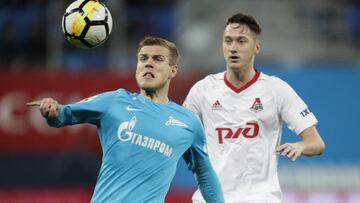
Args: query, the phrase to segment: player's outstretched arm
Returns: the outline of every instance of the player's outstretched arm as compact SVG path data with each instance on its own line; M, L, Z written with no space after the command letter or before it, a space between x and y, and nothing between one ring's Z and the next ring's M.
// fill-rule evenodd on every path
M46 121L49 126L56 127L61 127L66 125L66 117L64 116L64 112L60 105L57 101L52 98L45 98L43 99L26 103L27 106L32 107L38 107L41 114L46 120Z
M25 104L28 106L38 106L40 111L41 115L46 118L54 118L58 116L59 114L59 103L55 100L51 98L43 98L45 99L29 102Z
M302 141L293 143L286 143L278 147L277 150L281 155L289 157L291 160L295 161L302 154L308 156L310 156L319 155L323 153L325 149L325 145L322 139L315 126L306 129L298 135L302 138Z
M117 93L117 91L111 91L96 95L75 103L63 105L60 104L55 100L51 98L45 98L41 100L27 103L27 106L38 106L41 113L46 119L48 125L55 127L62 127L67 125L71 125L83 123L88 123L98 125L102 117L109 107L109 105L114 97Z

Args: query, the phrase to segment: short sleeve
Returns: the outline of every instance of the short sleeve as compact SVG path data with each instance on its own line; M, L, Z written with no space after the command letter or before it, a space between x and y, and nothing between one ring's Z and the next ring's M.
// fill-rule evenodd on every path
M278 109L281 117L283 121L287 123L289 129L293 131L297 134L299 134L306 129L314 125L318 122L316 118L310 109L294 90L292 87L282 80L276 78L274 84L274 88L276 96L276 99L278 103Z
M202 117L201 112L201 110L200 105L202 100L201 97L202 94L199 93L201 93L200 82L197 82L190 90L183 104L183 106L189 109L194 112L200 117Z

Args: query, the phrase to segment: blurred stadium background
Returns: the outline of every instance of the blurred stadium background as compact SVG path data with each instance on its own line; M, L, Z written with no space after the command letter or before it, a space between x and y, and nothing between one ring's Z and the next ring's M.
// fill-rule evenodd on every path
M63 37L60 23L64 9L73 1L19 0L1 0L0 5L0 202L24 203L31 202L41 203L60 202L80 203L89 202L101 160L101 152L95 128L89 125L75 126L57 130L46 127L38 111L24 107L26 102L46 96L51 96L64 103L73 102L97 93L121 87L137 92L134 80L135 55L138 41L147 35L161 36L176 41L182 55L180 74L172 84L170 97L181 104L191 85L205 75L223 70L224 66L221 49L221 38L226 16L240 11L256 16L263 28L262 41L263 49L256 61L256 67L265 73L277 75L292 85L308 104L319 120L318 128L327 146L324 156L310 158L302 157L295 162L279 157L280 180L284 193L284 203L360 203L360 136L358 128L360 108L360 2L356 0L305 0L301 1L257 0L198 1L180 0L103 0L111 11L114 21L114 28L111 37L103 46L90 50L80 50L69 45ZM184 162L180 161L176 175L166 202L190 202L191 196L196 187L193 177L186 169ZM298 140L297 136L290 132L284 127L283 142Z

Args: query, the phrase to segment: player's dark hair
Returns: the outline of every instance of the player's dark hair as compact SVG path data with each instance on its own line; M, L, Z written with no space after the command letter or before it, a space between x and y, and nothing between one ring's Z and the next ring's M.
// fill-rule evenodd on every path
M245 25L249 27L251 31L253 31L256 35L260 35L261 33L261 27L258 22L254 17L247 15L246 15L242 13L236 13L228 18L226 22L226 26L233 23L236 23Z
M169 61L170 65L176 65L178 58L179 55L178 52L177 48L175 44L169 41L159 37L155 37L147 36L149 37L145 37L139 44L139 46L137 52L138 54L142 47L147 46L158 45L164 47L168 49L170 53L170 57Z

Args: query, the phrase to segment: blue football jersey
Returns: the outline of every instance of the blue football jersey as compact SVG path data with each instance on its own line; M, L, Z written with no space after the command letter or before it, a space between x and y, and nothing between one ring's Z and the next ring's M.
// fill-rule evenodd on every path
M145 202L164 202L165 197L175 173L178 161L189 148L195 162L208 161L208 157L204 150L205 141L202 123L194 113L172 102L164 104L154 102L138 93L131 93L123 89L107 92L89 98L77 103L66 105L60 105L60 111L59 116L53 119L47 119L48 124L55 127L59 127L81 123L90 123L96 125L98 129L98 133L102 148L102 163L91 202L134 202L138 203Z

